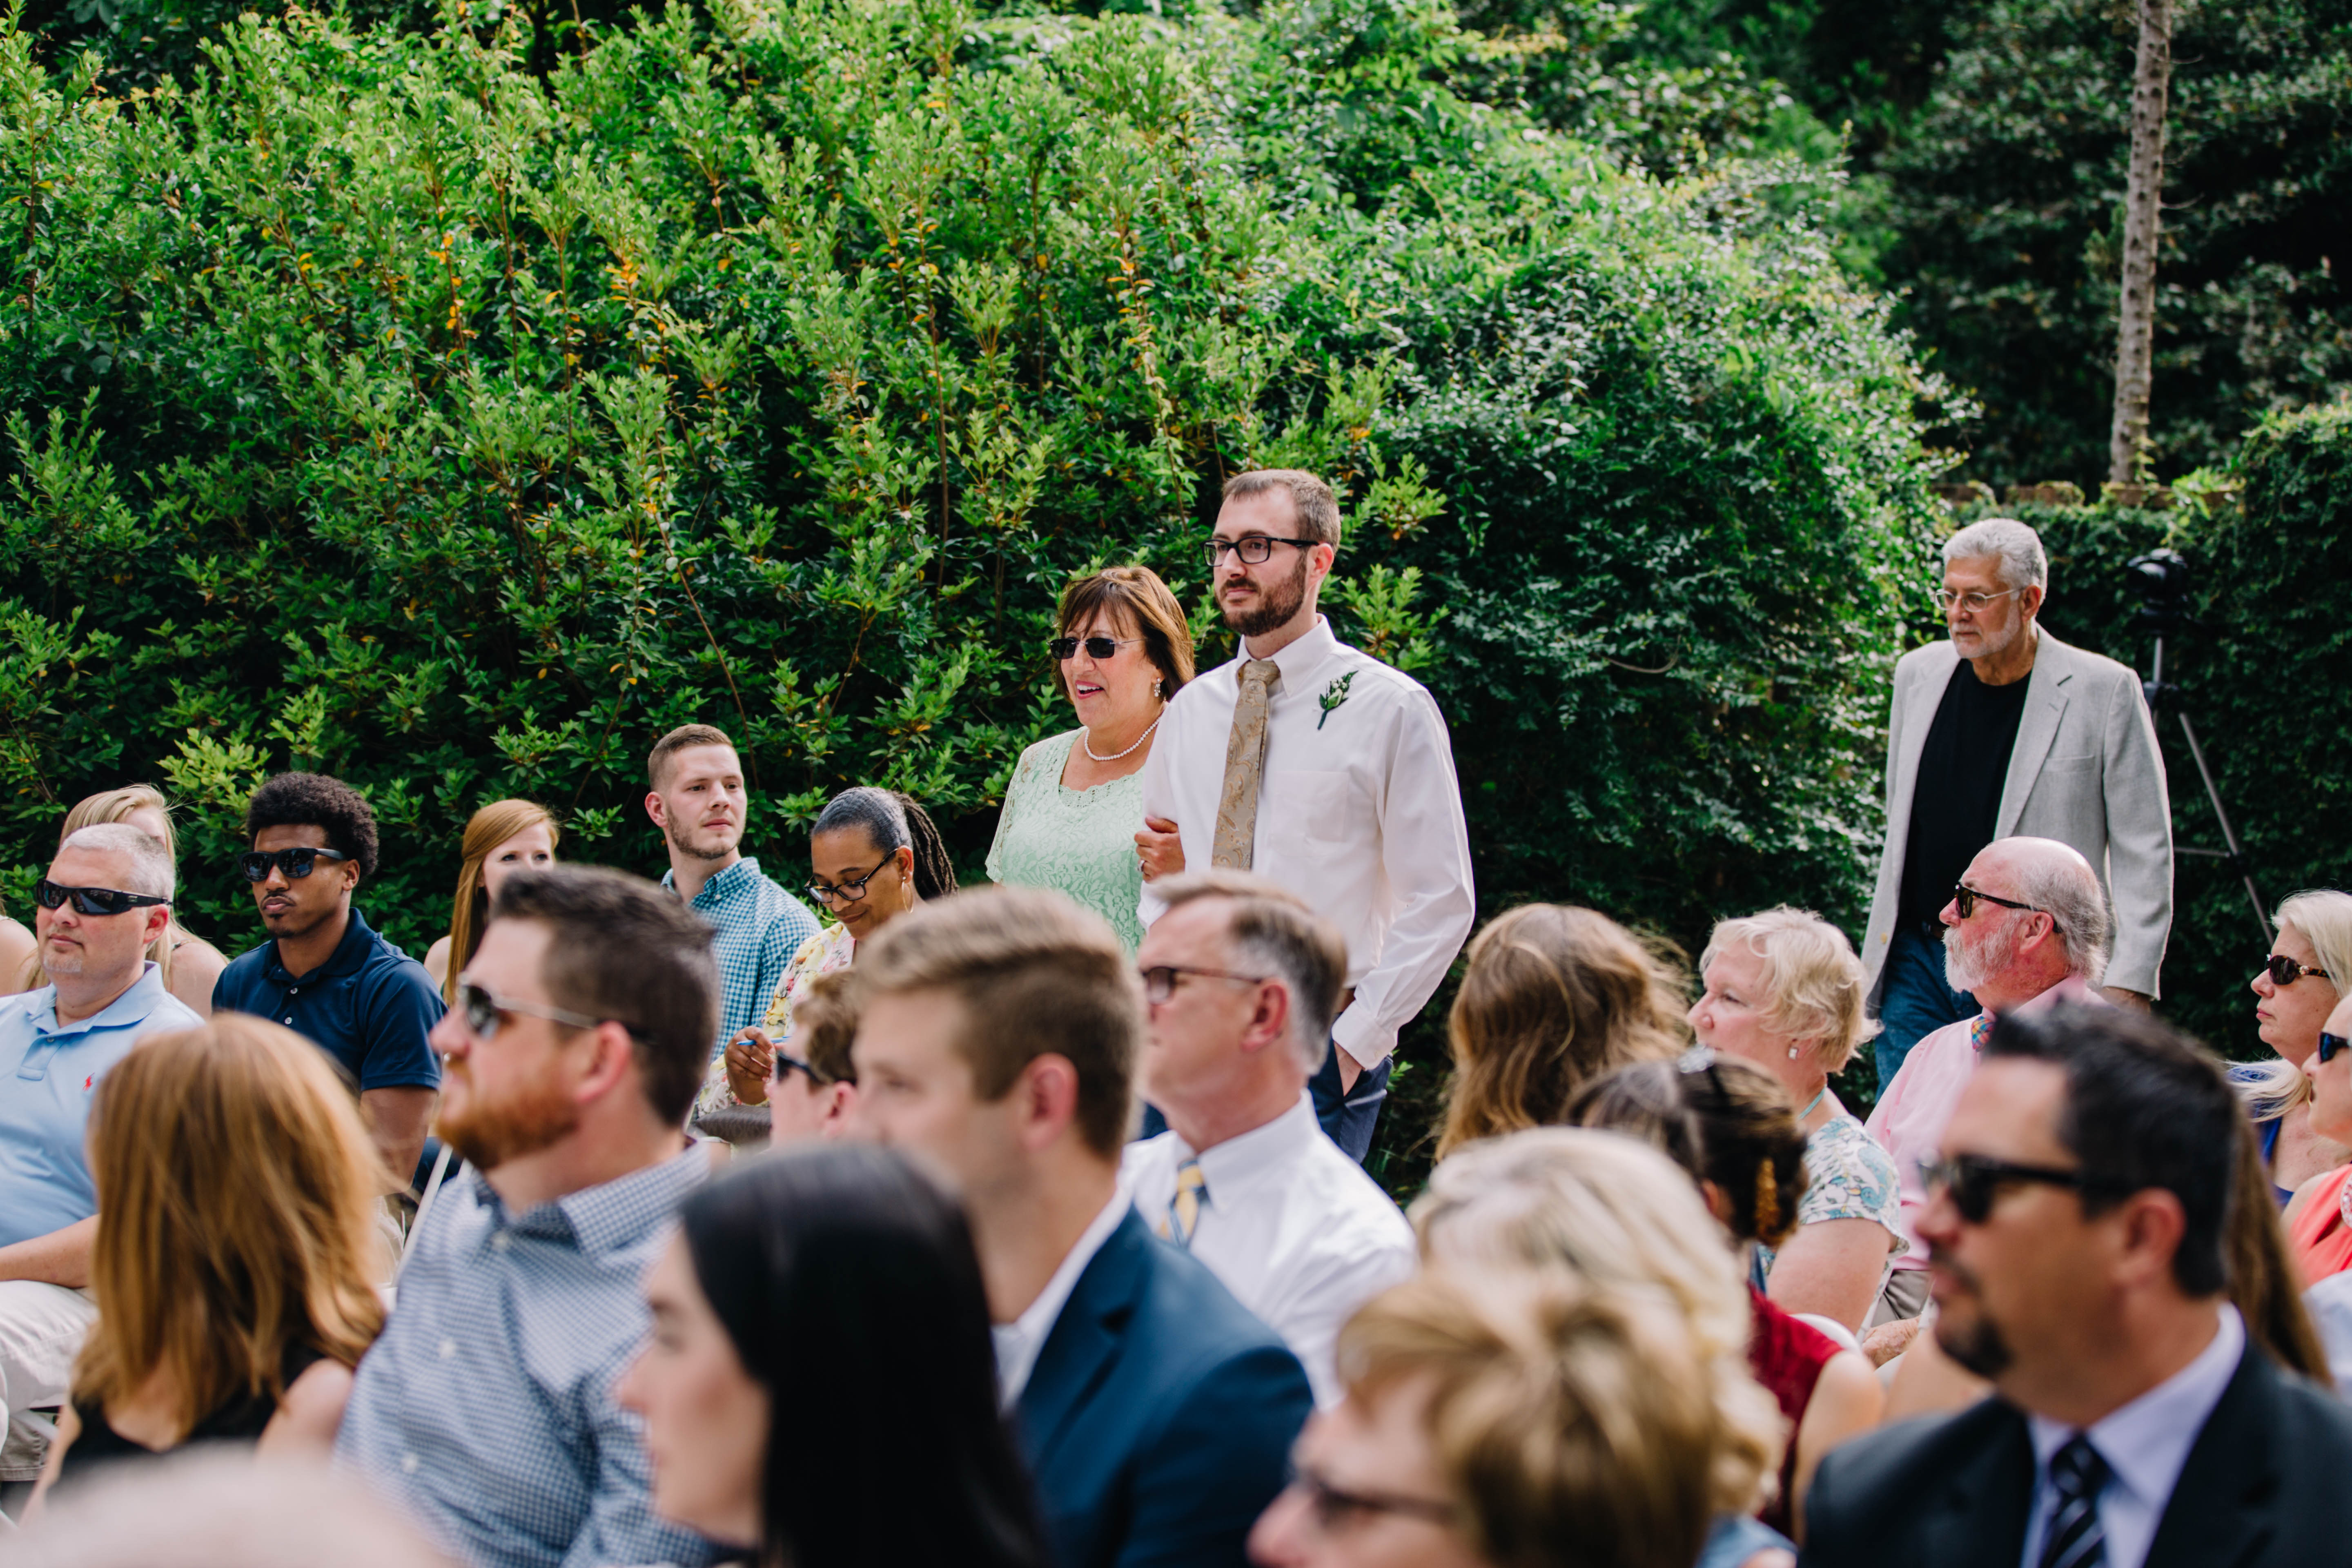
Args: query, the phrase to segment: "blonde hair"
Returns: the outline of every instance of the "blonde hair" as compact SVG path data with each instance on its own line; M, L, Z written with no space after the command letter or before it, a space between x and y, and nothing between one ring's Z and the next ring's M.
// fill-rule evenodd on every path
M1753 1315L1742 1270L1689 1177L1665 1155L1632 1139L1594 1130L1544 1127L1475 1144L1440 1163L1410 1213L1425 1264L1438 1269L1549 1278L1642 1301L1685 1325L1710 1381L1720 1427L1709 1493L1714 1512L1749 1512L1777 1477L1787 1428L1775 1399L1755 1382L1747 1356Z
M549 832L551 850L560 844L561 829L551 812L535 803L511 798L492 802L477 810L468 820L461 841L462 864L455 895L449 934L452 950L442 986L445 1002L455 1004L459 973L478 951L488 919L488 897L484 868L488 857L498 847L534 826L545 825Z
M139 783L84 797L68 811L58 834L60 848L73 834L88 826L125 823L139 811L152 809L160 814L163 824L163 853L176 867L176 837L170 803L156 787ZM173 973L173 953L188 934L173 910L163 932L149 946L144 957L158 964L162 984L169 990ZM36 989L47 983L37 947L17 978L17 990Z
M2331 889L2306 889L2288 897L2273 911L2273 924L2282 934L2291 926L2309 942L2328 983L2340 997L2352 994L2352 894ZM2313 1093L2309 1076L2294 1063L2282 1058L2237 1070L2236 1087L2252 1120L2259 1123L2276 1120L2308 1102Z
M1587 908L1533 903L1509 910L1486 926L1469 946L1467 969L1447 1020L1454 1069L1438 1153L1441 1159L1470 1141L1559 1121L1577 1089L1591 1077L1633 1061L1670 1058L1685 1043L1679 979L1666 963L1616 921Z
M100 1314L75 1365L75 1398L99 1404L131 1396L160 1369L168 1375L182 1432L237 1396L283 1396L286 1352L298 1344L352 1366L382 1330L385 1310L375 1289L383 1260L374 1220L379 1198L394 1185L377 1157L352 1096L319 1048L291 1030L264 1020L227 1012L194 1029L150 1036L121 1059L96 1089L88 1136L100 1213L89 1272Z
M1722 1434L1704 1359L1675 1320L1645 1311L1640 1302L1555 1279L1503 1281L1432 1274L1398 1285L1369 1303L1340 1331L1336 1356L1349 1399L1370 1405L1406 1390L1426 1390L1422 1423L1445 1488L1456 1507L1456 1527L1481 1561L1507 1568L1574 1562L1587 1568L1685 1568L1696 1559L1711 1524L1711 1468Z
M1700 963L1701 974L1726 951L1741 947L1761 963L1761 1018L1766 1028L1791 1042L1811 1042L1819 1066L1832 1073L1843 1069L1859 1046L1877 1031L1866 1016L1864 970L1843 932L1813 912L1779 905L1758 914L1719 921L1714 928Z

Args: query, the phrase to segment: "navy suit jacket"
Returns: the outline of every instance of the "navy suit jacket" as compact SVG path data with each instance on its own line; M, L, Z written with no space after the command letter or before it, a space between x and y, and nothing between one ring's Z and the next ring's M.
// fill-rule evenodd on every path
M1202 1264L1152 1235L1130 1210L1085 1269L1047 1337L1018 1403L1018 1421L1058 1568L1243 1568L1247 1531L1286 1483L1288 1449L1314 1406L1302 1365L1276 1334L1246 1310Z
M2233 1377L2193 1445L2148 1551L2144 1568L2345 1568L2352 1555L2352 1415L2330 1394L2276 1367L2250 1343ZM2025 1416L1996 1397L1950 1416L1904 1423L1853 1439L1823 1458L1808 1495L1804 1568L2019 1568L2037 1468Z

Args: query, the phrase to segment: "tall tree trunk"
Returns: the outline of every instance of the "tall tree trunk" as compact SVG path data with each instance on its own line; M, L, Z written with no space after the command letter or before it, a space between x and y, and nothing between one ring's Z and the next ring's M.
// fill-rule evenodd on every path
M2125 485L2143 480L2147 440L2155 308L2155 289L2170 64L2170 0L2139 0L2139 31L2132 99L2131 149L2126 204L2124 245L2110 453L2110 481Z

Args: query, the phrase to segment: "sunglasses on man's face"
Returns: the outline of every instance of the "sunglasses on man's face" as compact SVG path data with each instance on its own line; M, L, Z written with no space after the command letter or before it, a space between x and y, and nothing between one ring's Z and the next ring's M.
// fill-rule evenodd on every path
M1065 637L1053 639L1049 644L1049 651L1058 662L1067 662L1076 657L1081 647L1088 657L1099 662L1108 661L1115 657L1119 647L1139 644L1141 638L1116 638L1096 636L1083 638Z
M2272 953L2261 960L2261 969L2267 973L2273 984L2282 987L2292 984L2305 975L2325 975L2325 971L2318 967L2304 964L2284 954Z
M239 868L247 881L258 884L268 879L273 866L290 879L300 879L310 876L317 861L322 858L338 862L349 860L351 856L328 848L310 847L296 847L273 852L249 851L238 857Z
M583 1029L595 1027L602 1020L565 1009L500 996L478 983L461 980L457 989L457 1005L468 1030L485 1044L494 1039L505 1013L532 1016Z
M36 884L35 900L43 908L54 910L70 900L79 914L96 917L119 915L138 908L168 905L171 899L101 888L64 886L43 878Z
M1962 883L1956 883L1950 895L1961 921L1966 921L1972 918L1979 903L1988 903L2008 910L2024 912L2048 912L2028 903L2012 900L1974 889Z
M1979 1226L1987 1220L2003 1187L2021 1184L2052 1185L2088 1193L2098 1185L2078 1170L2016 1163L1984 1156L1964 1153L1941 1159L1918 1161L1917 1169L1923 1185L1930 1194L1939 1189L1946 1192L1965 1222Z
M2324 1066L2336 1055L2352 1046L2352 1039L2323 1031L2318 1037L2318 1043L2315 1055L2317 1062Z

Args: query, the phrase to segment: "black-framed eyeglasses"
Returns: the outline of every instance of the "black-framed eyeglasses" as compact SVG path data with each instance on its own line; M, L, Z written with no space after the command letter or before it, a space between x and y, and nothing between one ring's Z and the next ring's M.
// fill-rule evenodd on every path
M2305 975L2325 975L2325 970L2319 967L2304 964L2287 955L2273 952L2261 960L2261 969L2267 973L2274 985L2283 987L2293 984Z
M467 1029L486 1044L495 1038L503 1014L516 1014L537 1017L583 1029L593 1028L605 1020L548 1005L525 1002L501 996L476 982L461 979L456 994L458 1006ZM624 1022L623 1026L635 1034L634 1028Z
M2352 1039L2323 1031L2319 1035L2315 1056L2318 1062L2324 1066L2336 1054L2352 1047Z
M266 880L274 866L291 880L304 879L311 875L317 861L321 858L339 862L350 860L351 856L330 848L303 846L271 852L249 851L240 855L237 861L240 871L247 881L257 884Z
M896 859L896 850L873 868L857 877L845 879L837 883L829 885L812 879L803 889L812 898L826 904L856 902L862 900L872 879Z
M2026 1183L2056 1186L2086 1194L2101 1190L2102 1184L2077 1170L2011 1163L1977 1154L1962 1153L1945 1158L1917 1162L1917 1170L1924 1188L1931 1193L1939 1189L1947 1193L1963 1219L1971 1224L1982 1224L1988 1218L2002 1186Z
M807 1078L814 1088L822 1089L840 1081L805 1059L788 1055L779 1050L774 1053L772 1080L781 1081L792 1072L797 1071Z
M139 908L169 905L170 898L132 893L110 889L65 886L43 878L36 883L35 897L41 908L57 910L70 900L76 911L85 916L113 916Z
M2050 913L2036 906L2002 898L1971 889L1964 883L1956 883L1951 896L1962 921L1972 919L1978 902L1989 903L2015 911ZM2053 915L2053 929L2057 929L2055 919Z
M1237 973L1172 965L1159 965L1139 970L1143 981L1147 1001L1154 1005L1166 1003L1173 994L1181 979L1186 976L1225 980L1233 983L1253 984L1262 984L1268 976L1242 974Z
M1119 647L1141 644L1142 638L1117 638L1097 636L1081 638L1071 637L1057 637L1048 643L1049 651L1057 662L1066 662L1073 659L1082 647L1088 657L1097 661L1108 661L1115 657Z
M1275 544L1285 544L1307 550L1324 542L1309 538L1286 538L1259 535L1250 535L1237 540L1209 539L1202 545L1206 563L1213 569L1219 565L1227 552L1234 552L1244 563L1259 564L1270 560Z
M1309 1468L1293 1465L1290 1485L1305 1495L1318 1530L1328 1534L1345 1531L1359 1521L1383 1514L1422 1519L1441 1525L1454 1525L1460 1516L1456 1506L1444 1501L1386 1492L1360 1491L1341 1488Z

